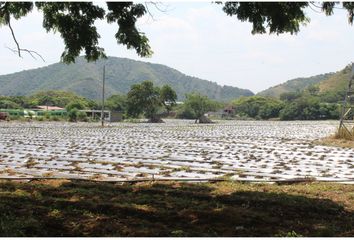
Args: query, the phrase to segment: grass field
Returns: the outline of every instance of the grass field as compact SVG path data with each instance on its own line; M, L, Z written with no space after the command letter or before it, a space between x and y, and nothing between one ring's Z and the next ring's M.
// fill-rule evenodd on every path
M167 182L163 183L117 184L83 181L51 180L26 182L0 181L0 236L115 236L278 236L354 236L354 185L322 183L305 183L288 185L266 184L247 184L236 182L202 183L185 183Z

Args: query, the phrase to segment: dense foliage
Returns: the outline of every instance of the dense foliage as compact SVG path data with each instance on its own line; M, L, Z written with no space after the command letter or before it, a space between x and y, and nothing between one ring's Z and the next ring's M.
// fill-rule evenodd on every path
M125 112L127 108L127 99L126 95L118 94L117 94L110 96L105 102L105 107L110 110L114 111Z
M27 97L25 96L0 96L0 108L7 109L33 108L38 105L51 106L56 106L69 109L70 111L72 108L83 109L87 109L94 108L97 106L95 102L75 94L71 92L59 91L42 91Z
M162 106L166 107L166 103L175 104L176 98L176 94L172 88L168 86L163 86L162 89L153 85L152 81L145 81L140 84L136 84L132 85L131 90L128 92L126 104L127 104L127 115L133 117L138 117L141 113L152 122L161 122L160 117L158 113Z
M186 95L186 99L184 103L180 113L179 112L179 117L192 118L196 119L196 121L203 122L202 116L209 111L215 111L219 108L221 107L219 103L210 99L206 96L204 96L198 93L191 93Z
M242 97L232 102L232 104L236 109L238 114L242 116L247 116L252 118L261 119L266 119L278 117L279 113L283 106L283 104L281 101L274 98L257 96L254 96L250 97Z
M29 97L30 101L32 105L41 105L56 106L65 108L66 107L72 108L76 107L78 109L92 108L96 106L96 104L94 101L90 100L71 92L59 91L43 91L35 94ZM69 107L71 106L69 105L75 105L73 106Z
M343 98L341 96L333 95L333 92L325 93L320 93L318 86L311 86L303 91L285 93L281 94L280 99L269 97L256 96L248 97L243 97L232 102L232 104L236 110L236 114L257 119L262 119L279 118L282 120L307 120L330 119L338 119L340 110L340 102Z

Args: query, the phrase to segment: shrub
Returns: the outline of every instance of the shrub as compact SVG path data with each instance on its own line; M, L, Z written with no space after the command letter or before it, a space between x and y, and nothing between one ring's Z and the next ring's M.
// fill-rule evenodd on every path
M81 111L78 111L77 116L77 120L79 121L88 122L88 118L86 113Z
M78 109L74 108L72 109L68 112L68 117L70 122L76 122L78 118Z
M50 119L52 121L60 121L61 119L57 116L51 116Z

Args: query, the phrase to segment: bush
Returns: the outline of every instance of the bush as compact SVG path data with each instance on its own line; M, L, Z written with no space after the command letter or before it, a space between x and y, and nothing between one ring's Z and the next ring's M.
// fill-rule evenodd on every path
M80 101L71 101L70 103L65 106L67 107L65 107L67 111L71 111L73 109L81 110L86 108L86 106L84 102Z
M300 98L291 103L287 104L280 112L280 119L283 120L310 120L323 119L326 117L321 117L320 106L319 100L317 98L304 96Z
M196 116L192 109L190 107L182 105L180 105L176 111L177 111L176 116L176 118L181 119L196 119Z
M47 111L45 111L44 114L44 118L48 120L50 119L50 113Z
M60 121L61 119L57 116L51 116L50 119L52 121Z
M242 97L238 99L233 101L232 104L235 108L238 115L242 116L246 116L257 119L261 119L278 118L280 110L284 107L283 102L277 99L270 97L254 96L249 97Z
M18 104L10 100L7 100L3 99L5 100L0 100L0 108L3 109L18 109L22 107Z
M77 120L79 121L88 122L89 119L88 118L86 113L81 111L78 111L77 116Z
M70 122L76 122L78 118L78 109L74 108L72 109L68 112L68 117Z

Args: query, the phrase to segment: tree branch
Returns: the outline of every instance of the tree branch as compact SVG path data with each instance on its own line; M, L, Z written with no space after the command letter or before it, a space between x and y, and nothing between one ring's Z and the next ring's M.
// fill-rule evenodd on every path
M10 22L10 20L9 18L8 24L9 28L10 28L13 39L16 44L18 52L19 57L21 57L21 52L20 48L19 43L18 43L13 30Z
M31 55L31 57L35 59L36 61L37 59L34 55L34 54L41 58L42 61L45 62L45 59L37 52L33 50L23 49L24 48L19 48L19 50L15 49L5 46L8 49L13 52L17 54L18 52L19 51L26 52Z
M154 22L155 20L155 19L149 8L149 4L150 5L154 6L157 10L163 13L167 13L168 11L167 7L164 9L160 8L159 5L159 4L163 4L159 2L146 2L144 3L145 7L145 8L147 12Z
M148 4L146 1L145 3L144 6L145 4L145 9L146 9L149 15L152 19L154 21L156 21L154 18L153 14L151 13L149 9Z
M37 52L35 51L22 48L20 48L20 46L17 40L12 27L9 18L8 24L9 28L10 28L13 39L16 44L17 49L18 50L7 47L5 48L7 48L13 52L18 54L20 58L21 57L21 51L29 53L35 60L37 60L35 56L33 54L37 55L38 56L42 59L43 62L45 62L44 58Z
M312 9L310 10L312 10L317 13L322 13L322 12L317 10L312 7L312 4L315 8L316 7L321 9L323 9L317 6L311 2L310 2L308 6Z

